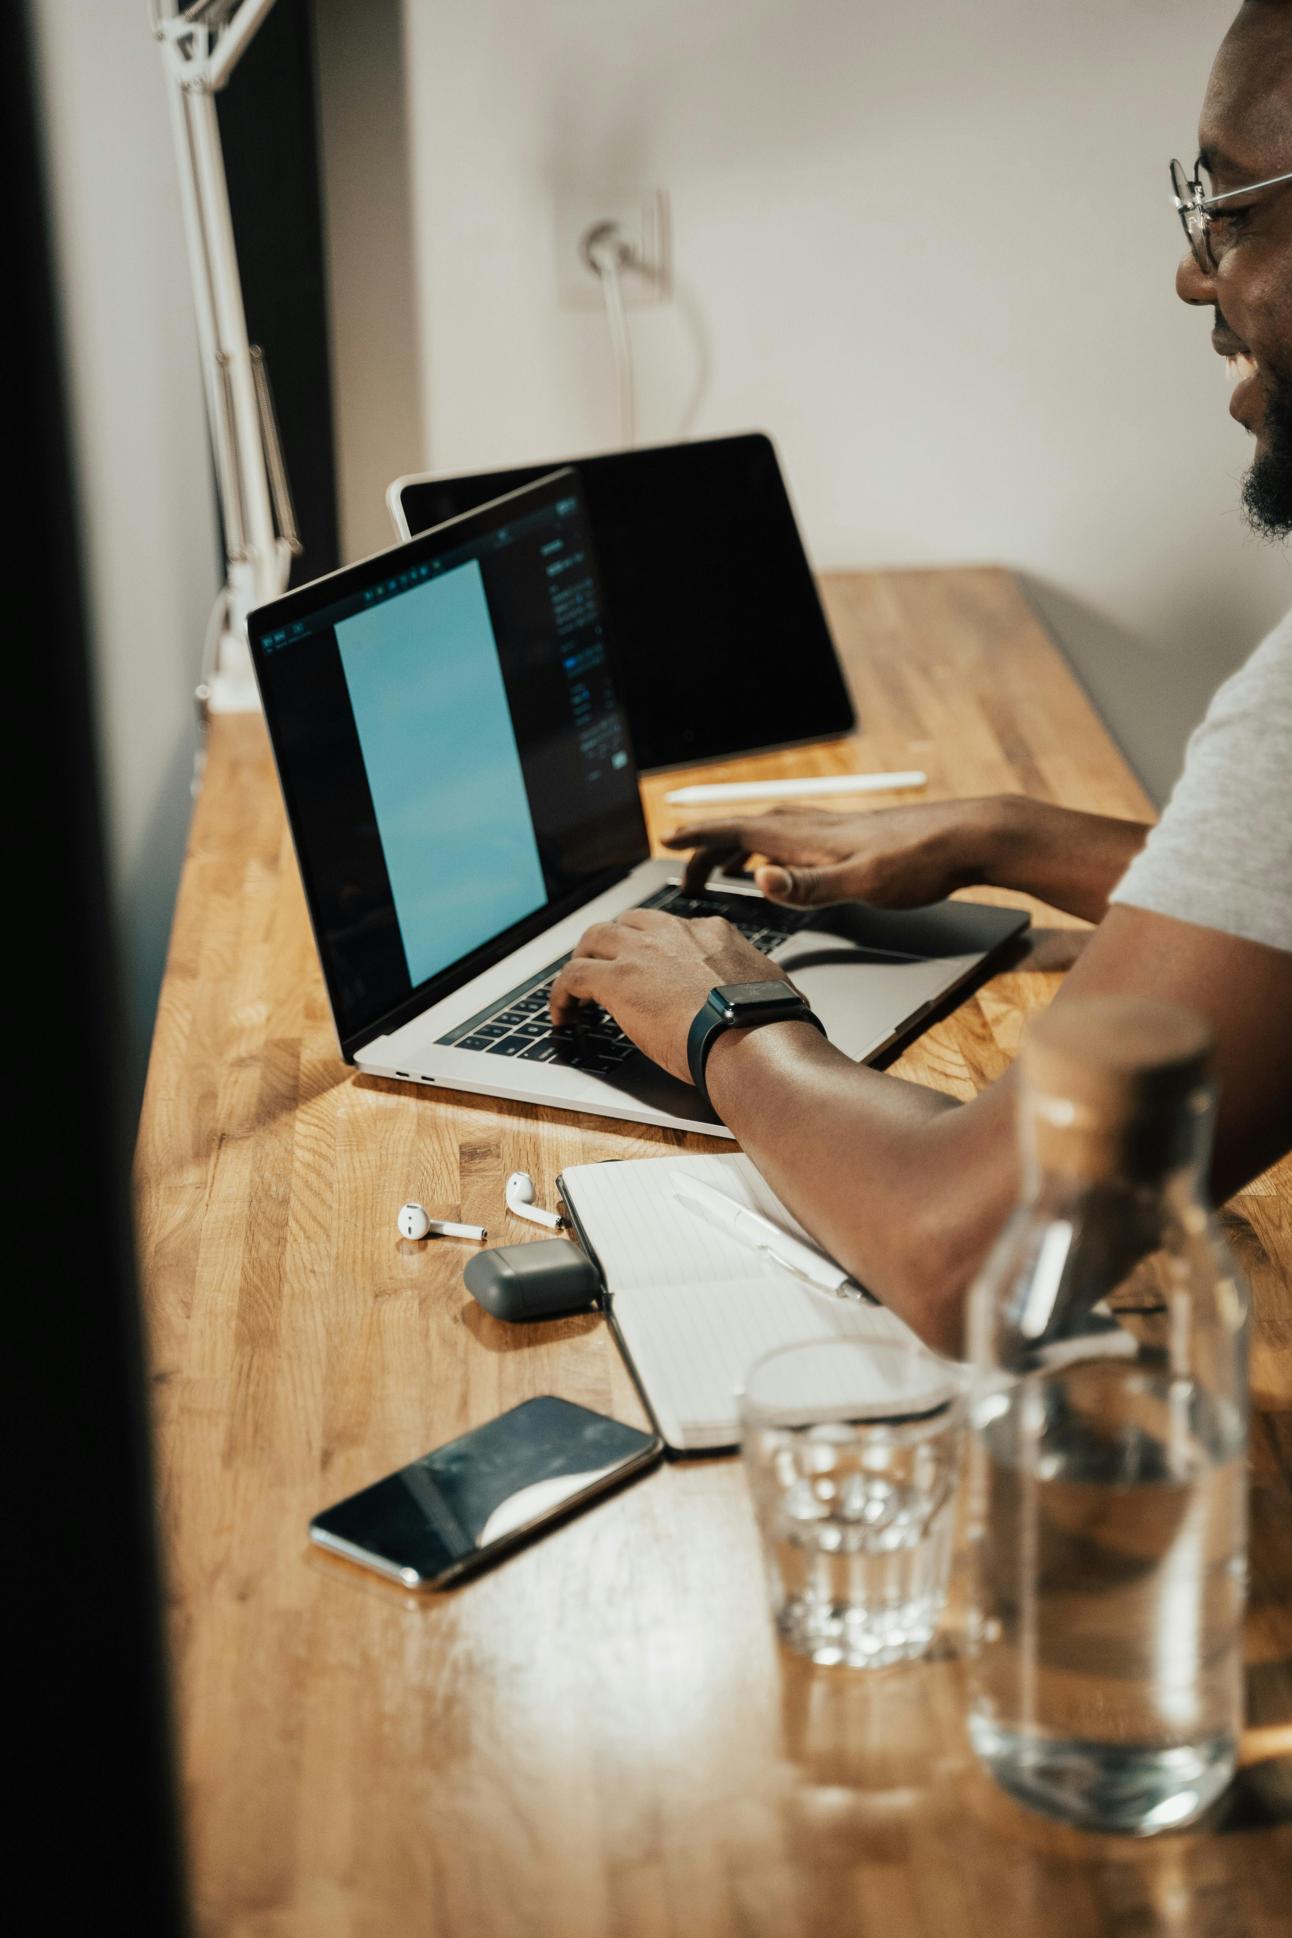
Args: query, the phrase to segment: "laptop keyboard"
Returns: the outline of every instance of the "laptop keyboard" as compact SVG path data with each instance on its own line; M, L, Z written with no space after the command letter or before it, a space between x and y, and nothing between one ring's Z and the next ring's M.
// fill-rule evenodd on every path
M612 1072L637 1050L606 1012L589 1007L572 1026L554 1027L549 1014L550 993L557 975L569 958L566 954L440 1039L440 1044L493 1055L567 1064L599 1075ZM766 952L793 933L805 919L804 914L742 897L688 896L679 887L667 886L636 906L661 909L684 918L723 915L755 946Z

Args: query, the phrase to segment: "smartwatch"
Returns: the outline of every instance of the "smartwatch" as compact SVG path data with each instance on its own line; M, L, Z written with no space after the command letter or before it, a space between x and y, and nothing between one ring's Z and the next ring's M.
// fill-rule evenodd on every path
M782 980L716 986L690 1026L687 1044L688 1065L695 1088L706 1104L710 1104L705 1081L705 1068L714 1040L725 1031L785 1020L808 1021L825 1035L825 1028L801 994Z

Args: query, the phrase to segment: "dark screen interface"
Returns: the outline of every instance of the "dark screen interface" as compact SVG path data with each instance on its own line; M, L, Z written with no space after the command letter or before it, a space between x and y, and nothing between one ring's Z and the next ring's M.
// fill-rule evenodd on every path
M568 478L544 494L526 494L505 525L431 536L388 555L336 580L336 600L262 634L257 645L260 681L324 964L344 1040L392 1013L416 991L432 1000L514 945L553 908L637 862L647 849L624 715L617 701L593 557L577 489Z
M456 1563L540 1520L620 1465L642 1454L650 1443L649 1435L554 1397L544 1396L528 1401L357 1494L316 1518L315 1528L430 1581Z
M855 718L772 444L764 434L748 434L659 449L639 449L577 460L613 626L620 687L638 769L667 767L852 732ZM530 482L552 464L475 476L419 481L402 488L401 503L410 531L420 531Z

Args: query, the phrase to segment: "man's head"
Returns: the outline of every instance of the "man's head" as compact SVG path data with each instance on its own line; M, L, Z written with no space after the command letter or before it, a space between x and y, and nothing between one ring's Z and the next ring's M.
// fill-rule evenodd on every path
M1209 236L1217 267L1205 271L1189 253L1177 271L1177 290L1183 301L1215 308L1214 347L1228 359L1236 384L1229 409L1257 440L1254 461L1244 484L1244 503L1253 526L1269 535L1292 533L1292 181L1222 203L1212 214ZM1206 92L1200 125L1199 154L1216 195L1292 171L1292 0L1245 0L1218 53Z

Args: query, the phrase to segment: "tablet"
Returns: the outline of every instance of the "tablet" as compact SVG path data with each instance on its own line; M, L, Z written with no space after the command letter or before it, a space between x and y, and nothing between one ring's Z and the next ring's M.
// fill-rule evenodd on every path
M675 767L845 735L857 722L772 444L765 434L753 433L454 477L408 476L391 484L387 500L400 537L409 537L573 463L582 477L636 761L640 770Z

